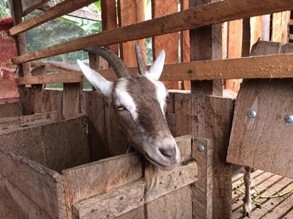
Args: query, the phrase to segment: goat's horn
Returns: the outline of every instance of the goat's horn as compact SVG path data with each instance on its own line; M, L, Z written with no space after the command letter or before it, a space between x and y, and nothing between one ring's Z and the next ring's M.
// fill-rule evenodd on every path
M95 48L88 48L84 49L85 51L96 54L104 58L109 64L113 69L115 73L118 78L125 77L130 77L130 75L129 70L125 64L116 54L109 50L103 47L99 47Z
M137 64L139 72L140 75L144 74L147 70L146 64L142 55L141 49L139 44L136 44L135 47L137 62Z

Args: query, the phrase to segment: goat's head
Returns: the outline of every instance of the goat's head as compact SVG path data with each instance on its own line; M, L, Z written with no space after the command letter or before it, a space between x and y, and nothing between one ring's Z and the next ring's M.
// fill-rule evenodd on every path
M114 82L106 80L103 76L88 67L78 60L78 64L83 73L88 80L114 107L118 116L120 125L122 130L125 134L130 145L141 153L153 164L164 170L171 170L179 163L180 155L177 145L170 131L165 118L166 99L168 95L168 91L159 79L163 69L165 57L165 52L161 51L157 58L148 70L139 63L139 70L140 74L135 78L130 77L128 70L120 58L108 50L100 48L91 51L100 55L106 59L112 66L116 74L120 78Z

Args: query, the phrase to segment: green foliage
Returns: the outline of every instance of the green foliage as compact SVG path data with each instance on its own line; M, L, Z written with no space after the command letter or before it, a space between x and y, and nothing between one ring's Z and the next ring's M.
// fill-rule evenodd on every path
M0 19L4 18L9 17L11 16L9 8L8 1L6 0L0 0Z

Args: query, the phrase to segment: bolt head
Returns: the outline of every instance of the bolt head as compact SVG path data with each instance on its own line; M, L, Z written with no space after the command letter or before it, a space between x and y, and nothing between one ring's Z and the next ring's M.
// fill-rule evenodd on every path
M285 115L284 119L286 123L293 123L293 114L289 114Z
M204 152L205 150L205 146L201 144L199 145L198 146L198 151L200 152Z
M257 114L255 110L250 110L247 112L247 116L250 118L255 118Z

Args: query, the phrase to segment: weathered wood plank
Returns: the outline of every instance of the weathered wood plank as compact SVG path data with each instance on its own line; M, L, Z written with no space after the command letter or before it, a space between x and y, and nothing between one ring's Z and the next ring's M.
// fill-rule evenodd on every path
M93 46L101 46L139 39L184 30L198 28L204 26L236 19L245 18L261 14L265 14L287 10L291 10L293 7L293 0L281 1L267 0L263 1L245 0L247 1L237 0L226 0L211 4L207 4L192 8L170 15L146 21L140 23L119 28L88 36L51 47L32 52L27 54L12 58L12 63L17 64L24 63L30 61L56 55L70 52ZM82 1L76 1L74 5L78 5ZM70 0L70 6L72 3Z
M213 147L211 142L207 139L194 138L193 142L194 146L193 148L192 155L195 159L198 165L198 181L194 182L194 187L192 191L193 203L192 209L193 213L193 218L196 219L205 218L209 219L213 218L212 213L213 200L212 195L213 179L213 163Z
M172 33L154 37L152 39L153 57L154 61L155 59L161 50L164 49L167 55L166 54L165 63L168 64L177 63L178 61L178 56L179 35L176 31L175 33ZM165 2L159 1L152 1L152 14L153 18L161 17L167 15L178 12L178 1L176 0L169 0L167 5ZM165 86L169 89L180 89L179 86L179 82L177 81L164 81Z
M63 15L65 15L82 7L89 5L89 4L94 2L94 0L74 0L68 1L68 0L60 3L54 7L49 9L46 11L28 20L26 20L19 24L13 27L9 30L9 34L13 36L14 35L22 33L46 22L50 20L52 20Z
M20 102L16 102L14 103L10 103L0 104L0 118L6 117L10 117L21 116L22 114L22 110Z
M225 79L259 78L290 78L293 74L293 66L292 62L293 54L277 54L279 55L274 55L254 57L249 57L234 59L218 60L194 61L187 63L173 64L165 65L161 80L172 80L176 81L181 80L202 80ZM22 77L17 79L17 83L20 85L30 84L51 83L58 83L65 82L72 83L84 81L82 74L71 74L58 74L34 77L32 76ZM115 80L116 78L112 70L99 70L100 73L109 80ZM136 74L137 70L135 67L130 69L132 76ZM181 71L181 75L177 73Z
M73 218L87 219L92 218L100 219L115 218L122 215L143 205L144 203L144 190L145 184L143 180L139 180L139 181L126 185L120 187L114 190L108 192L79 202L73 205ZM141 217L138 214L137 217Z
M64 170L62 172L64 176L65 182L66 203L68 211L71 212L72 205L84 199L106 192L110 190L134 181L139 179L143 176L142 170L141 157L136 154L137 153L133 153L105 159L80 166Z
M144 2L142 1L133 0L129 0L127 1L118 1L119 5L119 8L121 12L119 17L120 19L120 23L121 27L122 27L135 24L141 22L145 20L144 15ZM134 55L135 53L135 45L138 44L140 45L142 53L144 54L143 56L145 57L145 44L144 40L134 40L136 41L131 41L123 43L122 44L122 51L121 49L122 56L121 56L126 65L130 67L131 66L137 66L136 56Z
M161 197L147 204L145 208L145 212L146 218L150 219L153 218L160 218L164 219L175 218L192 218L192 210L191 212L192 207L191 190L191 186L185 186L168 194L164 197Z
M5 194L10 197L10 200L12 205L11 209L28 212L32 217L28 218L38 218L42 215L44 215L48 218L66 218L64 198L64 190L62 180L62 176L55 171L49 169L43 166L38 163L20 156L18 156L5 152L0 148L0 156L1 174L0 178L2 178L0 188L7 187ZM34 204L31 207L25 206L25 203L21 203L21 201L29 200L29 203ZM13 188L9 188L10 186L7 181L13 184ZM24 209L24 207L28 207L28 209Z
M80 94L82 86L82 84L80 83L65 83L63 89L63 117L66 119L75 117L81 112L80 105Z
M293 106L293 100L292 96L293 90L293 79L275 79L273 80L258 80L248 81L243 84L236 101L235 111L233 125L230 140L227 161L233 163L258 168L285 176L293 177L290 165L293 155L293 149L291 143L293 140L292 132L293 126L285 121L284 117L288 114L292 114ZM256 112L256 117L249 118L248 113L251 109Z
M40 124L48 122L52 122L57 121L57 112L52 112L48 113L42 113L38 114L21 116L17 117L12 117L0 118L0 130L12 128L20 127L37 124Z
M59 171L63 170L63 169L72 167L90 162L90 157L88 143L88 123L86 117L78 117L78 118L57 122L44 125L41 126L42 132L42 136L39 136L43 139L44 144L46 159L46 166L54 170Z

